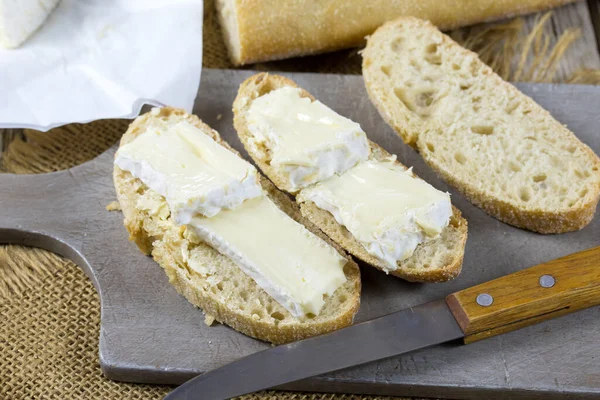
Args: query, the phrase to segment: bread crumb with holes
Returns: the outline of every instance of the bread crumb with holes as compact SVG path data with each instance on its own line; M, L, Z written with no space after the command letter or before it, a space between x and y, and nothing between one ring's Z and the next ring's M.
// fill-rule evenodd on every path
M212 316L208 314L205 315L205 319L204 321L207 326L212 326L215 321L215 318Z
M117 202L119 201L112 201L106 206L106 210L109 211L121 211L121 208L119 203Z

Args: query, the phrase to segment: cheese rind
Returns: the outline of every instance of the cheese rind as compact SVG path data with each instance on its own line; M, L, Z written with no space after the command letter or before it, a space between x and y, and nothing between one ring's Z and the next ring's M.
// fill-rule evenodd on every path
M250 144L256 148L257 152L264 152L259 147L266 148L270 161L270 165L278 169L289 183L291 192L302 188L348 170L362 160L366 160L369 155L369 145L365 134L358 124L338 114L320 102L301 96L301 89L286 86L272 91L254 100L250 106L247 113L248 128L253 137Z
M387 271L395 271L398 267L398 262L410 257L420 243L437 238L443 229L448 226L452 211L449 194L439 191L424 181L414 177L411 170L406 170L392 160L363 162L341 175L302 190L297 198L299 202L312 201L318 207L331 213L338 223L346 227L368 252L382 261L387 265Z
M257 172L253 166L216 142L197 128L187 122L183 121L166 128L157 126L150 128L131 142L122 146L116 154L115 163L119 168L130 172L150 188L166 198L175 224L188 224L195 215L199 214L209 217L218 214L221 210L235 208L246 200L263 195Z
M0 46L7 48L15 48L19 46L29 38L44 22L59 2L59 0L0 0Z
M196 235L233 261L272 297L296 317L303 317L308 314L318 315L325 302L325 296L331 296L346 280L343 268L348 261L325 242L281 211L267 196L246 200L242 205L232 210L224 210L217 215L209 218L198 217L193 219L188 226Z

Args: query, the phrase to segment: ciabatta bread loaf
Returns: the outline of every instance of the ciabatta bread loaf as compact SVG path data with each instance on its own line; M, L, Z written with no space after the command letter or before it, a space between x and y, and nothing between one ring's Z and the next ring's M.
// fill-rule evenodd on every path
M502 18L534 12L568 3L574 0L443 0L346 0L341 2L332 0L300 0L290 1L270 0L252 1L230 0L216 0L216 8L231 61L234 65L239 65L325 52L362 45L365 37L375 31L381 24L400 16L413 16L429 20L442 29L449 29Z
M327 300L318 317L300 319L295 317L262 289L232 261L195 236L186 226L177 226L172 222L168 205L163 197L157 194L128 172L114 167L114 181L118 200L125 218L124 223L130 237L144 254L151 254L164 270L177 291L192 303L217 320L247 335L273 343L285 343L331 331L351 324L360 302L360 272L357 265L349 257L344 269L346 280ZM139 117L129 126L121 141L121 145L126 144L145 131L149 125L166 127L184 120L198 128L225 147L235 152L220 137L218 133L205 124L197 117L179 109L161 108ZM280 192L266 179L262 177L261 184L273 202L293 219L303 224L312 232L334 246L330 240L301 215L298 206L284 194ZM192 261L203 272L191 267ZM248 232L248 239L252 240L252 232ZM340 253L345 256L342 250L336 247ZM146 205L140 209L139 204Z
M515 226L542 233L558 233L581 229L592 220L600 195L600 161L593 151L539 105L512 85L504 81L479 59L476 54L460 46L430 23L416 18L402 17L384 25L371 36L363 53L363 75L369 96L384 119L401 137L404 141L418 150L428 164L476 205L500 220Z

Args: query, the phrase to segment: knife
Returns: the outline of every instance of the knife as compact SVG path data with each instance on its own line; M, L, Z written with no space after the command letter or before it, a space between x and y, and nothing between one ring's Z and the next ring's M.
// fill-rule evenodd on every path
M341 369L389 357L460 338L469 343L507 332L586 308L600 304L600 246L557 259L451 294L445 298L413 307L326 334L261 351L199 376L185 383L166 396L165 400L182 400L201 399L219 400L241 395Z

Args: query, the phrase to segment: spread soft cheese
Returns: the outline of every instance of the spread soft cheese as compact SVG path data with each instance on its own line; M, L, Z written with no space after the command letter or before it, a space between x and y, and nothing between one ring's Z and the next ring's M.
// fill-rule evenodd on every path
M8 48L16 48L21 44L35 31L40 27L60 0L0 0L0 46Z
M166 198L173 218L176 224L187 224L195 215L199 214L209 217L218 214L221 210L235 208L245 200L263 195L256 170L253 166L219 144L199 129L184 120L168 127L152 126L129 143L121 146L116 155L115 163L119 168L131 172L134 177L138 178L150 188Z
M251 143L257 152L266 154L260 149L267 147L270 159L270 165L279 169L290 184L289 190L294 191L348 170L362 160L366 160L369 155L369 146L367 138L360 125L338 114L320 102L300 96L300 89L291 87L282 87L256 99L252 103L247 114L248 129L253 136Z
M300 317L310 313L318 316L325 302L324 296L333 294L337 288L346 281L343 268L347 261L330 246L280 210L267 196L248 200L234 210L225 210L210 218L195 217L188 226L196 235L233 261L272 297L295 316Z
M389 271L397 270L397 263L411 256L418 244L437 237L448 224L452 213L452 209L449 194L439 191L424 181L414 177L411 170L406 170L391 160L362 162L345 173L301 191L298 200L302 202L310 200L318 207L330 212L339 224L344 225L365 248L368 252L386 264Z

